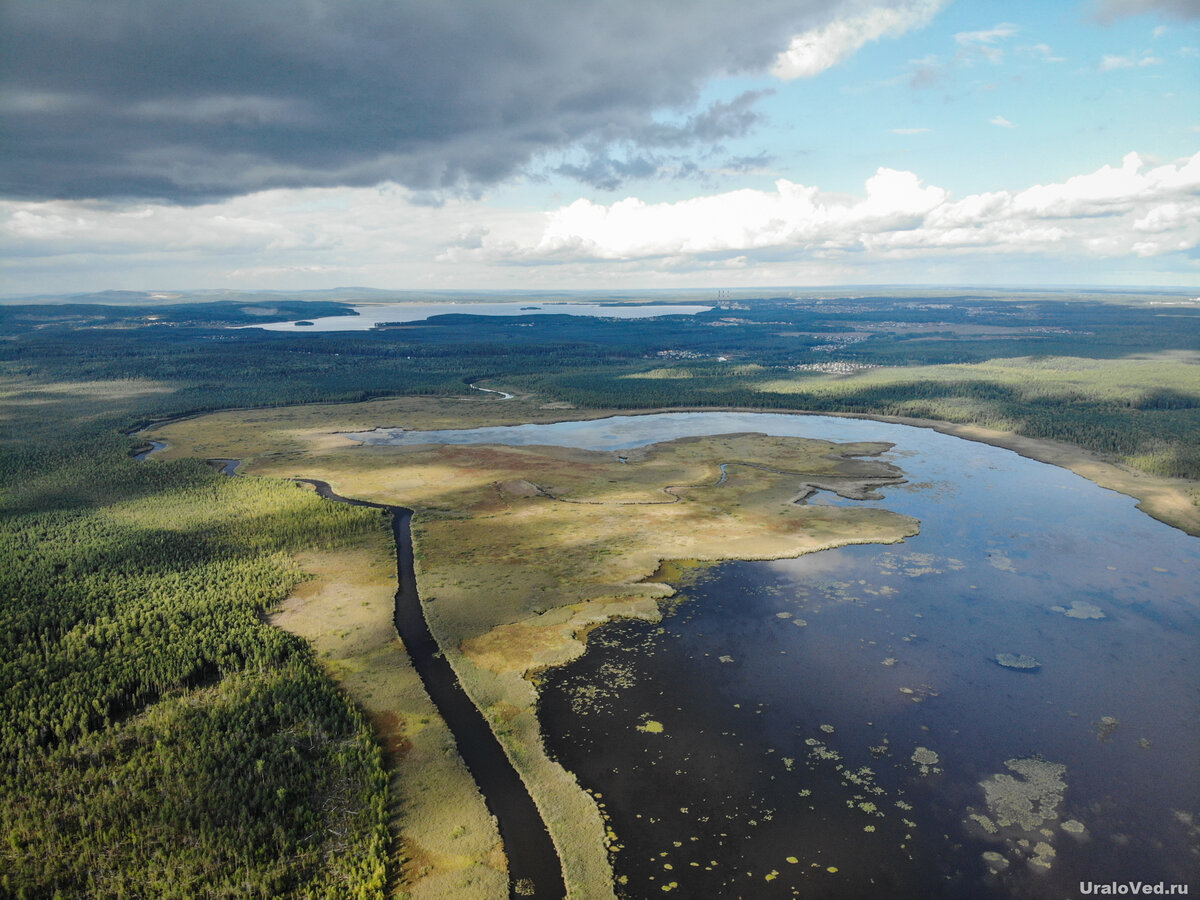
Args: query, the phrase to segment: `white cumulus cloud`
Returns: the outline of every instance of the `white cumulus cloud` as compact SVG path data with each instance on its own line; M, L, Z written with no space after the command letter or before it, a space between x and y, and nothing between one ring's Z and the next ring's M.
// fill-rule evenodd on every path
M0 201L0 243L5 249L6 289L26 293L117 287L156 288L171 285L292 288L356 284L413 287L490 285L523 288L610 283L649 288L721 272L761 284L854 282L868 272L915 281L952 271L961 279L1035 259L1043 272L1125 271L1131 263L1194 280L1200 238L1200 151L1191 157L1161 164L1132 152L1119 162L1059 182L957 196L909 171L879 167L859 191L847 195L781 178L769 189L744 189L655 204L633 196L607 205L583 199L551 211L503 208L483 199L424 206L414 192L392 185L379 188L273 190L197 206L83 201Z
M779 54L772 69L773 74L784 80L812 77L846 60L866 44L884 37L895 37L927 24L945 4L948 0L908 0L900 5L871 7L860 13L845 16L827 24L791 37L788 49Z
M1153 255L1200 246L1200 153L1176 163L1149 168L1138 154L1130 153L1118 169L1110 166L1057 183L967 196L957 200L941 187L924 184L915 173L881 168L866 182L863 196L851 197L780 179L773 190L741 190L670 203L649 204L632 197L607 205L581 199L550 214L540 240L514 250L510 244L504 250L527 264L533 261L628 260L751 254L768 250L811 258L865 251L889 255L964 250L1055 252L1106 256Z
M1003 58L1003 50L997 45L1002 41L1014 35L1018 32L1017 26L1010 23L1001 23L990 29L955 33L955 39L965 57L981 56L993 63L999 63Z
M1099 69L1106 72L1115 70L1156 65L1161 64L1162 60L1149 54L1145 54L1141 56L1133 56L1105 55L1099 65Z
M955 42L963 46L969 46L979 44L994 44L1001 40L1015 35L1018 30L1016 25L1009 23L1001 23L990 29L967 32L959 32L955 34Z

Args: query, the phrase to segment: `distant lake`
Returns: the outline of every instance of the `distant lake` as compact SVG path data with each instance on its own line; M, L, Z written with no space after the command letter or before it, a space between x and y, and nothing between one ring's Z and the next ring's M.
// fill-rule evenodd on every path
M1079 896L1079 882L1196 882L1200 864L1200 541L1138 512L1132 500L1057 467L927 429L835 417L724 413L682 413L453 432L369 432L354 437L370 442L550 444L614 451L686 435L745 432L896 444L883 458L903 469L909 483L885 488L877 505L920 519L921 534L900 544L855 546L772 562L726 562L679 581L683 600L669 605L664 622L617 621L592 631L584 657L542 675L539 713L548 750L602 801L619 848L612 857L622 896L656 897L668 886L684 897L1058 898ZM995 661L1000 654L1036 659L1037 669L1008 669Z
M566 315L630 319L672 315L692 315L710 310L712 306L696 305L609 305L590 304L497 302L493 303L402 303L354 306L358 316L337 316L246 326L275 331L315 332L369 330L378 324L422 321L440 315L511 316ZM298 325L297 321L311 323Z

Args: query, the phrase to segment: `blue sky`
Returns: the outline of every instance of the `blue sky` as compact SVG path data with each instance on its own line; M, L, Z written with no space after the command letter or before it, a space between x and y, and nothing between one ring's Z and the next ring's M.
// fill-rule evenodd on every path
M176 4L145 4L139 20L114 13L99 41L92 5L54 19L37 3L6 4L2 110L8 148L0 172L4 294L216 287L300 289L354 284L397 289L716 287L900 283L1200 285L1200 1L1183 0L1017 3L928 0L702 3L683 21L675 4L591 3L546 5L521 21L506 4L480 0L455 6L473 14L454 17L427 5L332 4L310 23L233 6L207 36L209 53L188 55L196 27ZM220 69L221 46L238 50Z

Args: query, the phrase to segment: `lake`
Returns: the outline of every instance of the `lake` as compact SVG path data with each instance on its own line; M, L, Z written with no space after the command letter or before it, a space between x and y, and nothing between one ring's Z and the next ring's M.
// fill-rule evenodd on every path
M379 324L423 321L432 317L443 315L504 316L566 315L630 319L674 315L692 315L712 309L712 305L622 305L496 302L492 303L402 303L353 306L358 315L322 317L308 320L309 325L298 325L297 321L265 323L260 325L240 326L276 331L315 332L369 330Z
M1200 853L1200 541L1138 512L1132 500L1063 470L1008 451L919 428L836 417L725 413L679 413L453 432L376 431L352 436L371 443L518 443L618 450L688 435L753 432L896 444L882 458L903 468L909 483L885 488L876 504L920 519L921 534L898 545L855 546L772 562L731 562L677 572L681 596L660 624L620 620L592 631L584 657L542 676L539 712L548 749L603 805L618 846L612 857L620 893L634 899L676 890L684 897L1079 897L1079 882L1197 882Z

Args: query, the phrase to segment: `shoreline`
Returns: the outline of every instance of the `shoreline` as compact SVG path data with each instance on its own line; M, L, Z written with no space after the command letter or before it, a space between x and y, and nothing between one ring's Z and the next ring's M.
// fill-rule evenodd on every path
M551 898L566 896L561 859L532 796L477 704L470 697L429 627L418 591L410 524L414 511L405 507L347 497L334 492L328 483L311 477L294 480L310 485L322 499L381 510L390 514L392 534L395 542L398 586L395 599L394 625L430 700L453 735L456 749L478 786L486 806L496 820L508 862L510 893L521 896Z
M971 423L959 423L943 420L858 412L775 409L752 407L683 407L621 409L573 408L560 411L578 415L553 420L554 423L591 420L622 416L639 416L672 413L730 412L806 416L824 416L865 420L930 429L948 435L1009 450L1025 458L1067 469L1103 488L1123 494L1135 500L1139 510L1161 522L1196 537L1200 537L1200 482L1142 472L1104 458L1100 453L1066 442L1003 431ZM375 430L391 427L376 425ZM340 437L345 437L345 433L335 432Z
M909 417L843 413L819 413L844 418L856 418L932 429L940 433L1009 450L1025 458L1067 469L1105 489L1125 495L1136 501L1136 508L1150 517L1195 537L1200 537L1200 483L1139 472L1105 459L1097 453L1072 444L992 429L972 424ZM1191 500L1186 492L1188 485L1195 491L1197 500Z
M794 415L828 415L832 417L858 419L928 428L949 435L1010 450L1027 458L1066 469L1106 489L1117 491L1135 500L1140 511L1189 534L1200 535L1200 512L1185 490L1194 483L1131 472L1084 449L1073 445L970 425L925 419L857 413L836 413L788 410L784 411L727 407L723 408L676 408L645 410L553 409L554 421L593 420L606 417L646 415L675 412L737 412ZM478 670L478 662L457 646L450 653L456 666L467 662L466 671L457 673L461 682L478 688L477 709L486 710L507 708L517 712L523 704L519 702L528 687L527 676L530 670L540 668L536 664L519 672L487 672ZM537 804L556 835L562 829L578 832L580 820L571 813L595 812L594 803L591 810L556 808L547 809L542 802ZM557 790L578 794L579 805L588 806L589 802L572 776L563 781L563 773L540 771L551 796ZM523 716L506 724L514 731L513 740L531 745L539 733L540 725L535 712L531 719ZM588 863L578 869L567 861L573 856L560 854L571 893L584 882L579 879L586 871L591 877L602 862L599 858L589 858ZM515 418L518 422L541 418L534 409L526 409L524 404L510 404L506 410L496 410L502 420ZM563 621L556 624L575 632L570 626L584 626L566 642L581 653L586 642L589 622ZM527 766L537 771L549 760L533 759L520 753L523 770ZM742 553L731 553L727 558L751 558ZM598 842L595 849L607 859L604 847ZM531 789L536 802L541 799L541 790ZM560 665L569 660L554 659L549 665ZM358 406L360 402L345 404L348 409ZM410 398L376 398L403 401ZM552 821L561 817L572 821ZM616 613L617 609L608 609L606 613ZM350 442L338 435L340 441Z

